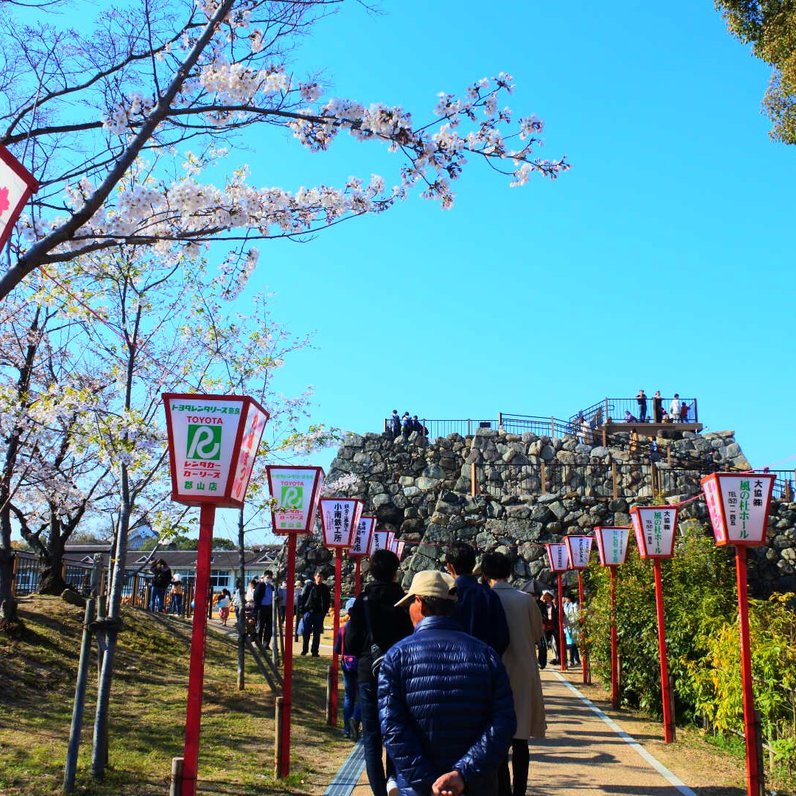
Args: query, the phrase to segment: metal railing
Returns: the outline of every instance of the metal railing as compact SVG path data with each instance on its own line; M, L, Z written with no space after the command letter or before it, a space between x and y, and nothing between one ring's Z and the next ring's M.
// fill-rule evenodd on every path
M533 416L504 413L499 413L499 423L506 432L515 434L532 433L538 436L545 436L553 438L559 438L569 435L574 435L576 431L570 422L552 417Z
M441 437L446 437L454 433L463 436L472 436L478 428L498 429L498 417L483 419L431 419L423 418L418 421L428 430L427 438L434 439ZM388 433L388 419L384 420L384 433Z
M617 424L626 421L626 411L636 422L640 422L641 411L636 397L628 398L605 398L591 406L584 408L568 419L573 426L580 424L583 417L593 427L601 427L608 419ZM690 423L698 423L698 410L696 398L680 398L680 404L688 407L688 412L686 417L669 418L671 422L678 423L682 421ZM646 422L663 422L663 417L656 419L654 396L647 395ZM661 397L662 412L668 413L673 397Z

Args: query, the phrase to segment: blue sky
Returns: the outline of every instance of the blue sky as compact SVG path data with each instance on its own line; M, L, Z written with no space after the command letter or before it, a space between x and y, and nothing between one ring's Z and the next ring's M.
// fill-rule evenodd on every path
M336 96L405 105L419 119L429 118L438 90L461 92L470 81L506 70L518 86L511 103L518 116L534 112L546 122L544 157L567 156L574 168L554 183L533 179L526 187L510 189L506 178L473 161L458 184L456 205L450 212L414 196L387 214L343 224L306 244L266 243L250 287L275 290L275 313L295 332L314 331L315 350L293 355L280 379L283 391L315 385L314 420L360 432L378 429L392 407L431 418L493 417L498 411L564 417L604 397L634 396L639 389L699 397L700 420L711 430L732 429L754 466L794 467L795 445L789 419L794 384L791 351L793 194L796 183L796 149L773 143L759 108L770 70L730 35L710 2L663 6L646 3L507 3L488 15L482 3L430 4L410 0L373 15L353 3L320 24L296 53L296 71L324 69ZM250 159L254 182L294 187L378 172L390 180L399 163L376 145L340 140L327 154L307 154L280 132L258 141ZM326 466L333 453L314 457Z

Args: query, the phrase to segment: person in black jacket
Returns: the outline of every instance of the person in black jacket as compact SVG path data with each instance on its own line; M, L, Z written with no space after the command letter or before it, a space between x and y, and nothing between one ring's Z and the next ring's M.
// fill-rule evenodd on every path
M446 561L449 574L455 578L457 599L452 617L461 625L462 629L490 646L501 656L508 648L510 639L509 630L503 606L497 594L487 586L481 583L472 575L476 561L476 553L472 546L464 542L457 542L446 550Z
M361 709L363 745L368 779L374 796L388 796L387 781L394 775L394 767L388 755L386 771L382 761L382 738L379 724L376 677L373 672L374 659L413 632L413 626L406 609L394 607L406 594L395 580L399 565L398 556L385 548L374 552L370 559L370 576L373 580L368 583L351 608L344 638L344 652L359 657L358 680L358 693ZM371 649L375 644L378 650Z
M301 598L301 604L304 611L303 622L303 646L301 654L306 656L310 648L310 638L312 635L312 642L311 653L313 657L319 657L319 648L324 619L331 605L331 595L329 587L324 583L325 574L319 569L314 576L314 582L307 584Z
M160 558L152 563L150 570L153 576L152 583L152 590L149 609L153 612L164 612L164 601L167 588L170 586L172 579L172 572L164 559Z

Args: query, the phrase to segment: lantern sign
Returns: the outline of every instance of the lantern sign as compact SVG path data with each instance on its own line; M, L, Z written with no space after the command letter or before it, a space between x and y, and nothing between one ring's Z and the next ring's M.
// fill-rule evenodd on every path
M556 573L566 571L569 567L569 556L566 543L548 543L546 545L550 568L552 572Z
M396 542L396 548L395 552L400 561L403 555L405 547L405 543L402 539Z
M372 556L374 552L380 549L389 549L388 543L389 541L388 537L390 532L384 531L374 530L371 536L371 539L368 551L368 556Z
M340 498L321 498L319 503L321 521L325 546L332 548L350 548L363 508L363 501L358 499Z
M396 549L396 541L394 532L390 531L387 536L386 549L390 550L391 552L395 553Z
M324 473L321 467L305 466L267 466L266 470L270 493L276 505L272 510L272 529L275 534L306 534L312 531L324 478Z
M743 545L752 546L765 544L770 501L776 476L772 474L758 474L714 473L702 479L701 482L706 499L716 544L720 546L731 545Z
M372 534L376 523L376 518L373 516L361 516L357 525L354 541L347 552L348 558L361 558L367 556Z
M243 396L222 396L166 393L163 397L166 413L173 500L191 506L211 504L221 507L241 508L244 500L260 440L269 414L253 399Z
M601 565L611 567L620 565L625 562L628 548L629 528L625 527L595 527L594 531L597 542L598 552Z
M580 570L588 568L593 541L593 537L584 535L565 536L565 542L567 547L570 564L573 569Z
M0 250L2 250L30 196L38 190L38 183L33 177L5 147L0 144Z
M673 556L673 550L678 511L676 506L663 505L647 507L632 507L630 512L635 536L638 545L641 558L669 558Z

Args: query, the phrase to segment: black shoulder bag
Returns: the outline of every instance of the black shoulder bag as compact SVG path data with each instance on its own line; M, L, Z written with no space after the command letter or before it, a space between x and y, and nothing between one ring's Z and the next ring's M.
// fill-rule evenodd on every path
M375 642L372 630L372 625L369 598L365 595L363 598L365 621L369 643L369 649L372 660L371 663L371 671L374 678L378 680L378 674L385 655L380 646Z

